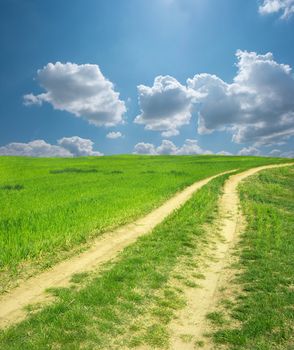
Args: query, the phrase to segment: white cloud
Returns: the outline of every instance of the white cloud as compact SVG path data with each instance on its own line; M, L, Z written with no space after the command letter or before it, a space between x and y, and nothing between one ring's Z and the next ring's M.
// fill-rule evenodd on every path
M221 152L217 152L216 155L220 155L229 156L234 155L232 153L225 151L219 151Z
M161 131L163 137L167 138L179 134L179 127L190 123L192 111L198 109L198 130L199 134L211 133L216 130L231 132L233 136L233 141L237 143L251 143L255 146L280 144L294 135L294 78L290 66L276 62L271 53L261 54L238 50L236 54L238 71L231 84L214 75L208 74L198 74L187 80L187 86L180 84L175 78L168 76L157 76L152 87L142 85L138 86L141 114L135 118L135 123L143 124L147 130Z
M31 93L29 94L24 95L24 105L26 106L37 105L41 106L42 104L42 99L38 97L40 96L35 96L35 95Z
M156 153L162 155L176 155L178 151L178 149L177 147L172 141L168 140L162 140L162 141L161 145L156 148Z
M84 139L77 136L72 136L74 137L69 137L67 138L65 137L59 140L58 139L58 144L65 149L69 151L72 155L77 156L99 156L104 155L101 153L93 150L93 148L94 142L88 139Z
M93 143L91 140L85 139L76 136L69 138L63 138L58 141L58 146L47 143L43 140L36 140L26 143L9 143L8 145L0 147L0 155L9 156L20 156L43 157L63 157L86 156L101 156L102 153L93 151Z
M236 52L238 72L232 84L226 83L215 75L205 74L195 75L194 79L188 79L188 88L196 91L196 100L199 106L198 132L202 134L212 132L216 130L230 130L233 134L233 140L238 143L252 142L257 146L265 144L274 144L286 140L294 134L294 79L289 65L276 63L271 53L260 55L254 52L240 51Z
M157 147L153 144L141 142L135 145L134 149L134 153L137 154L163 155L184 155L211 154L213 153L207 150L203 150L198 144L197 140L186 139L184 143L181 147L177 147L172 141L168 140L162 140L161 145Z
M178 135L180 127L189 123L191 118L191 114L193 94L186 87L181 84L174 78L170 76L157 76L152 87L141 85L138 86L139 102L141 114L136 117L134 122L136 123L145 125L145 129L148 130L161 131L163 137L169 137Z
M170 137L179 135L179 131L175 129L171 129L171 130L161 132L161 134L163 137L170 138Z
M69 112L76 116L85 118L88 122L97 126L113 126L123 122L123 115L126 111L125 103L119 99L119 93L115 92L113 84L103 76L98 65L88 64L79 65L72 63L62 63L58 62L54 64L49 62L43 69L38 70L37 77L40 86L44 88L46 92L36 95L31 93L24 96L24 104L29 105L36 104L40 105L44 102L50 103L55 109Z
M21 156L42 157L72 157L73 155L72 153L62 147L57 146L46 143L44 140L35 140L28 143L10 143L6 146L0 147L0 155L9 156Z
M183 145L178 149L177 154L184 155L203 154L212 154L212 152L208 150L204 150L198 145L198 141L196 140L190 139L186 139Z
M251 146L246 148L244 148L239 151L238 154L242 156L256 156L260 155L260 151L256 148Z
M133 154L156 155L206 155L213 154L211 151L202 149L198 144L197 140L186 139L182 146L178 147L170 140L162 140L161 144L157 148L154 144L141 142L135 145ZM238 152L238 155L243 156L261 156L261 152L258 148L251 146L245 147ZM275 149L268 154L271 156L277 156L287 158L294 158L294 152L290 151L281 153L281 151ZM225 151L221 151L216 153L216 155L232 156L233 154L229 152Z
M281 153L282 152L278 149L274 149L270 151L269 154L271 156L279 156Z
M112 139L116 139L124 137L123 136L121 132L109 132L106 136L106 138Z
M139 142L141 143L137 143L134 147L134 154L141 154L152 155L156 155L156 149L154 145L150 143Z
M287 18L293 14L294 12L294 0L263 0L263 2L259 7L259 12L263 15L265 15L275 13L281 13L281 18L283 19Z

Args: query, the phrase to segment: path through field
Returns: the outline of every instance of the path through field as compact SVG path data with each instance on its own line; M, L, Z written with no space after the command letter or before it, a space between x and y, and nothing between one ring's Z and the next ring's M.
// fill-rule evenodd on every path
M254 168L239 174L233 175L226 181L223 194L220 201L220 213L219 217L220 223L220 238L215 246L211 246L210 251L212 259L206 259L205 264L201 272L204 276L203 280L199 283L202 287L195 289L188 288L184 291L187 302L187 306L178 313L178 318L173 321L170 328L171 338L171 349L182 350L195 349L195 341L203 342L199 348L207 350L214 348L204 336L209 330L208 322L206 319L206 315L214 310L217 305L218 299L216 293L218 289L226 287L226 281L227 267L232 258L232 249L243 224L242 216L239 207L239 198L237 190L238 184L246 178L262 170L292 165L294 164L283 164L279 165L265 166ZM187 335L191 336L191 342L186 342L182 335Z
M5 327L18 322L26 317L25 306L46 301L48 295L45 290L52 287L62 287L68 285L73 274L89 271L103 263L112 259L127 246L136 241L137 238L149 232L175 210L185 203L198 190L210 181L218 176L235 171L231 170L208 178L197 182L177 194L162 205L144 217L131 224L121 227L112 232L107 232L93 243L92 247L87 251L63 262L58 264L49 270L31 278L10 292L0 297L0 328Z

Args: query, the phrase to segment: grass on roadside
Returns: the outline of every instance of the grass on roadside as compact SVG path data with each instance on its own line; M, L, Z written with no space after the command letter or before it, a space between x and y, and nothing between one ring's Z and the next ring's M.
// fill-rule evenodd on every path
M240 187L241 201L247 223L247 227L241 238L238 248L241 253L239 264L240 271L235 281L243 290L239 295L235 295L234 300L227 300L225 304L229 312L229 325L225 322L219 322L220 315L215 312L212 316L215 328L213 338L216 344L222 344L225 348L237 350L287 350L294 349L294 213L294 167L263 171L255 176L250 178Z
M184 306L185 302L182 296L181 288L173 287L168 284L180 259L186 257L189 263L190 257L198 254L201 240L205 240L205 231L202 226L213 221L217 210L217 200L227 175L214 180L200 190L182 207L174 213L149 234L141 238L134 244L124 250L116 262L106 265L105 270L100 276L78 276L75 281L83 284L80 288L59 289L54 292L58 297L58 302L33 315L27 320L7 330L0 333L0 348L4 350L75 349L121 349L125 347L130 348L145 344L154 348L168 348L169 340L168 324L174 316L175 310ZM144 323L145 318L150 321Z

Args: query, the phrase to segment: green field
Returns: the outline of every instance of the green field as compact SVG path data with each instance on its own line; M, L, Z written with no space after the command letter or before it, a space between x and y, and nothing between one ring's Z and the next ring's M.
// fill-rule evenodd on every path
M100 349L122 349L145 345L151 348L166 348L169 343L168 323L175 317L175 311L185 305L181 290L169 282L174 275L175 267L180 264L183 271L190 271L195 269L195 264L192 260L191 256L199 257L207 233L201 225L212 222L217 213L217 200L221 193L222 186L229 175L225 175L215 179L201 189L182 207L167 218L163 223L159 225L149 234L142 237L135 243L125 249L114 264L107 264L103 272L78 275L73 278L77 288L72 287L67 289L63 288L55 290L54 294L58 297L57 302L34 315L18 325L0 333L0 348L4 350L75 349L85 349L89 350ZM192 287L196 285L191 276L187 279L180 276L182 282Z
M203 251L218 234L214 227L218 214L218 201L228 174L213 180L201 189L184 205L173 213L152 231L129 246L114 260L103 265L98 270L73 276L71 287L50 290L56 297L55 302L39 309L38 305L28 309L31 313L26 320L5 330L0 330L0 348L4 350L77 349L117 349L141 347L167 349L171 343L170 323L186 303L182 288L199 288L198 282L204 277L198 267ZM204 156L164 157L121 156L100 158L53 159L1 158L2 179L1 186L1 196L5 197L1 220L1 242L4 253L3 270L13 267L20 269L25 261L33 263L41 261L48 265L56 262L54 254L74 249L107 229L129 221L151 210L179 190L195 181L231 169L239 168L238 172L255 166L290 161L269 158ZM248 221L248 226L238 247L241 258L238 266L242 272L237 275L236 285L243 287L244 293L234 295L234 300L222 300L222 311L218 310L207 315L213 325L212 337L216 345L227 349L274 350L290 350L293 343L293 268L293 167L262 172L246 181L241 187L241 202ZM193 338L195 348L201 348L202 342ZM9 246L5 233L14 238ZM27 249L18 254L25 244ZM183 334L188 340L193 335Z
M109 229L131 221L156 207L177 191L198 180L228 170L236 168L243 169L264 164L282 162L283 160L267 158L241 157L191 156L176 157L168 156L157 157L139 156L114 156L110 157L96 157L69 159L39 159L16 157L0 157L0 271L19 271L18 267L32 262L41 266L48 266L62 257L64 253Z

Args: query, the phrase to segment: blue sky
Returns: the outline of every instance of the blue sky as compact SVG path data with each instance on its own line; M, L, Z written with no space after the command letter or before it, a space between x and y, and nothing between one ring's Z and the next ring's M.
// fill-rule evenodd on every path
M291 69L294 65L294 0L261 0L104 0L41 1L35 0L0 0L0 80L0 154L49 155L85 155L127 153L167 153L171 154L204 153L225 151L235 154L255 154L290 155L293 150L294 118L294 78Z

